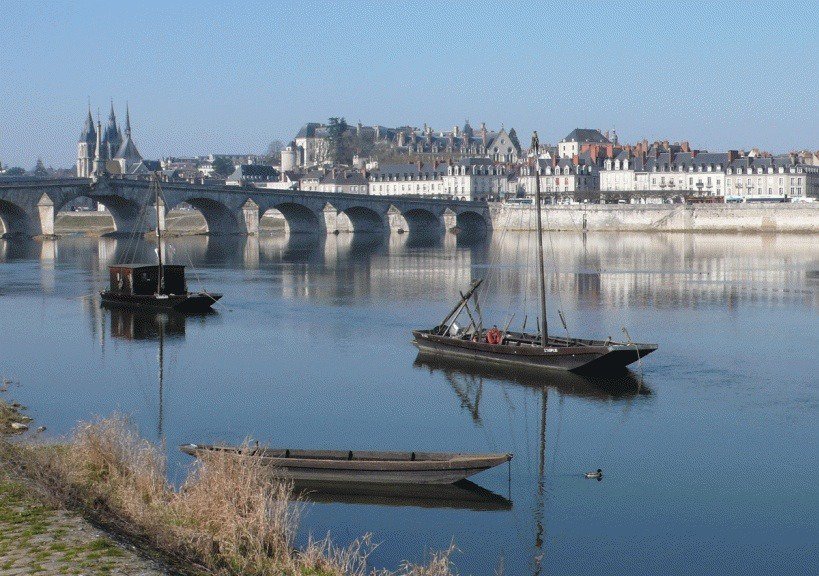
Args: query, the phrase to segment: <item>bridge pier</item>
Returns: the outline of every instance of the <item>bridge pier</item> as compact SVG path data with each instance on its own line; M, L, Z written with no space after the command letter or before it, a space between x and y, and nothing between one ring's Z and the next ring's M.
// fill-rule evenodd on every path
M457 216L452 210L446 210L443 216L444 226L447 231L451 231L452 229L457 227Z
M241 232L251 236L256 236L259 234L260 212L259 207L252 199L248 199L241 208L239 217L237 219L240 224Z
M40 235L44 237L54 237L55 213L54 203L48 195L43 194L37 204L37 209L40 228Z

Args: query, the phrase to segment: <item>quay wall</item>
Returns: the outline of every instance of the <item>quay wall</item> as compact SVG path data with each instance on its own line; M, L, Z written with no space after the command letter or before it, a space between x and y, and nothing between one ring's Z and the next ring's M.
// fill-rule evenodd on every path
M544 229L560 231L705 232L819 232L819 202L812 203L768 204L718 204L616 205L588 205L544 206L542 213ZM536 211L533 205L505 204L491 206L490 211L494 230L508 230L531 231L536 229Z
M559 231L704 232L785 232L804 233L819 232L819 202L815 203L787 204L609 205L544 206L542 212L544 228ZM76 233L92 235L102 234L114 230L110 214L89 212L71 212L57 214L54 230L59 234ZM533 205L498 204L490 207L493 230L509 230L532 231L536 229L536 217ZM204 219L199 212L171 210L165 223L170 234L184 235L207 233L207 228ZM261 219L260 232L272 232L286 228L281 214L270 212ZM338 228L345 232L350 230L339 221Z

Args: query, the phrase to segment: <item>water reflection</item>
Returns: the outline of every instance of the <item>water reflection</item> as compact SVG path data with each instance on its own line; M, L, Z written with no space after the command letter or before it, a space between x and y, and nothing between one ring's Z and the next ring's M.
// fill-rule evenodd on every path
M425 369L432 373L440 373L461 399L464 407L468 409L476 423L480 423L479 405L484 383L488 382L499 385L509 383L537 389L552 388L564 395L604 401L615 399L631 398L639 395L648 396L652 394L650 387L645 384L642 376L629 370L609 376L599 376L583 375L560 371L547 372L529 371L519 368L511 371L457 359L442 359L438 357L419 353L413 365L419 369Z
M463 480L454 484L446 485L395 485L359 484L308 482L300 481L295 484L294 489L309 501L323 503L359 504L398 507L410 506L424 508L445 508L478 511L500 511L511 510L513 505L511 500L484 488L468 480Z

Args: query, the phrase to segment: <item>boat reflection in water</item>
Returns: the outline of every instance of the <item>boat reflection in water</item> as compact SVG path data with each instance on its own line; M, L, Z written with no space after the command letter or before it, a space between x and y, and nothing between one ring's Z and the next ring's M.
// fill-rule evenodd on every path
M186 328L186 316L180 313L168 312L140 312L115 306L108 307L104 302L103 307L107 308L110 319L110 333L113 338L128 340L159 340L161 352L166 338L184 338Z
M180 340L184 338L186 329L186 322L192 318L208 316L218 316L218 313L212 310L199 314L186 314L170 311L142 311L114 306L109 306L102 302L102 306L110 316L110 333L113 338L134 341L157 341L157 349L158 415L157 420L157 436L158 440L164 440L164 422L165 416L164 403L165 349L166 341Z
M467 360L443 359L439 356L419 352L414 363L414 367L428 369L432 372L441 372L457 392L466 381L476 382L482 385L484 379L513 383L524 386L538 388L550 387L565 395L604 400L615 398L626 398L641 395L652 395L651 389L643 383L640 376L628 370L618 371L610 377L595 375L585 375L568 372L547 372L518 368L514 371L471 362ZM472 418L480 418L476 408Z
M511 383L538 390L541 398L537 464L533 514L534 531L531 574L539 576L544 572L543 562L547 542L546 523L547 493L547 415L550 388L562 395L605 401L651 395L651 389L642 383L642 378L629 371L618 371L611 377L584 375L568 372L548 372L536 370L525 370L522 366L512 370L497 368L483 364L450 358L444 359L437 355L430 355L419 352L413 365L419 369L427 369L431 372L441 372L460 400L462 407L468 410L475 426L483 426L480 409L484 381L498 384Z
M512 501L465 479L452 484L444 485L403 484L398 485L359 483L334 483L298 481L294 484L294 491L310 502L357 504L400 507L407 506L426 508L445 508L478 511L503 511L512 509Z

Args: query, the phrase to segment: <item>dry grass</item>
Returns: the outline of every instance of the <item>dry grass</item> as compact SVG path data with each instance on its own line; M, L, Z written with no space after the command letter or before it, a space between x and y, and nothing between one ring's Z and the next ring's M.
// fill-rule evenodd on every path
M291 484L275 477L256 455L238 456L216 452L199 461L183 485L177 489L167 482L164 450L140 437L126 416L114 416L78 426L66 445L58 449L29 444L11 448L19 470L34 480L63 505L79 510L92 520L170 561L183 573L261 576L307 575L326 576L448 576L454 574L451 559L454 548L432 555L426 565L403 564L397 572L373 571L366 561L376 546L369 534L347 546L337 546L328 537L322 540L310 539L304 548L296 549L295 542L304 503L293 496Z

